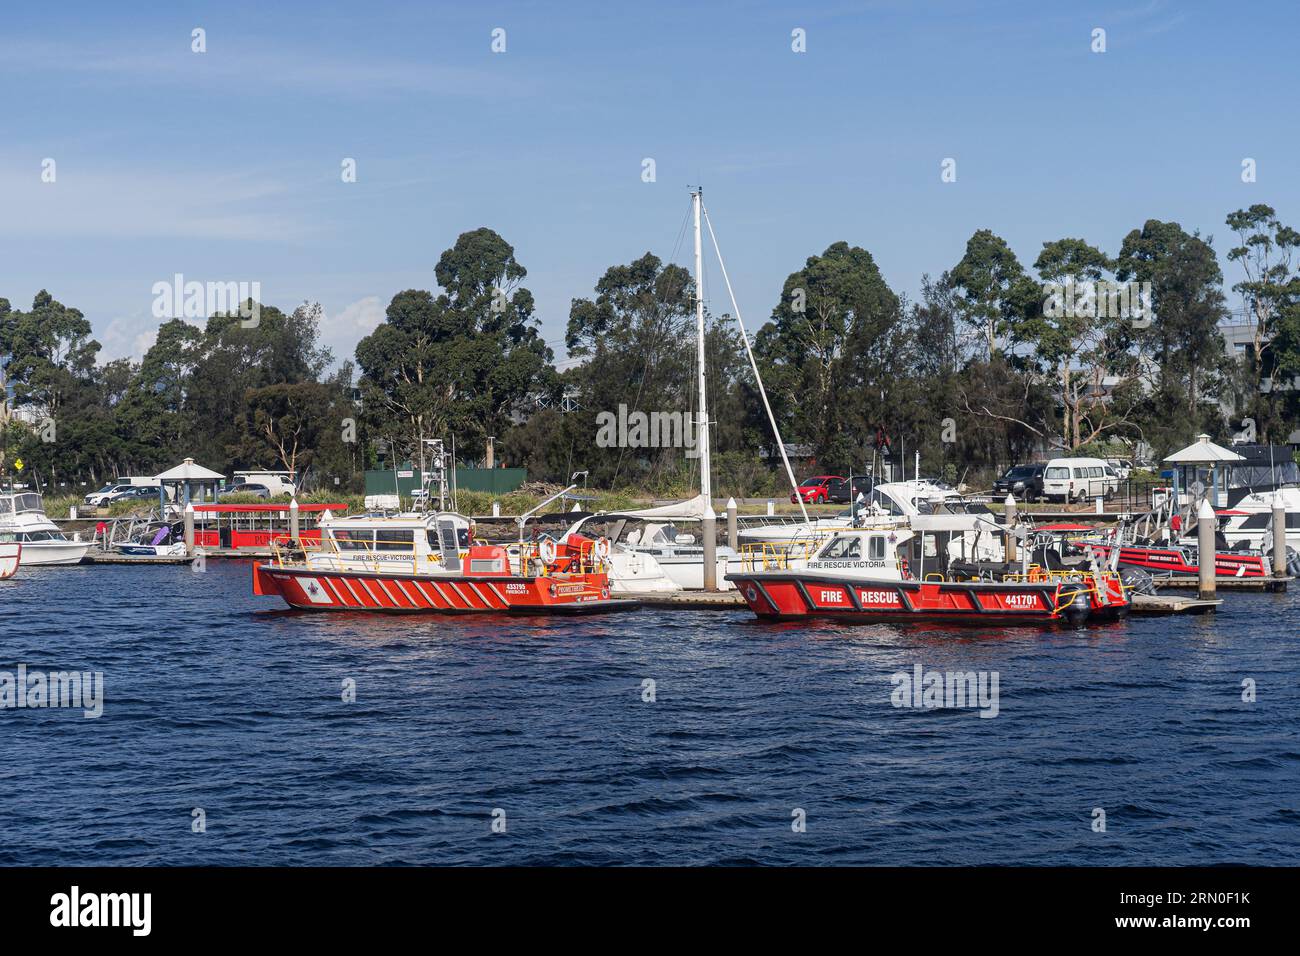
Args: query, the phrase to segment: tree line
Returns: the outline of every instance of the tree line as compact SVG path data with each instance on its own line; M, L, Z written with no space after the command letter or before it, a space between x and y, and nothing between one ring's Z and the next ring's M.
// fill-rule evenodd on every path
M545 340L512 245L488 227L462 234L434 266L435 291L407 289L392 296L383 322L341 363L319 344L320 305L305 303L288 314L273 307L210 316L202 327L178 318L163 322L143 359L103 361L84 314L41 291L25 311L0 298L0 379L4 469L20 457L47 485L98 483L120 474L153 474L187 455L226 474L237 467L296 468L310 484L359 491L362 471L381 462L421 461L429 439L455 440L461 461L477 461L492 438L498 463L526 467L531 478L557 482L583 471L592 485L670 491L692 486L699 463L675 437L669 448L644 435L596 441L616 410L695 414L694 284L687 270L650 253L605 271L590 294L571 300L562 363ZM1263 441L1283 442L1300 423L1300 277L1292 258L1300 238L1269 206L1255 205L1228 215L1230 278L1224 276L1211 237L1153 218L1121 237L1114 257L1080 237L1048 240L1028 266L990 229L975 232L959 261L926 278L915 301L890 288L867 249L835 241L788 276L767 321L752 333L752 348L784 440L806 466L832 472L859 471L886 452L950 478L974 475L1050 450L1085 452L1142 441L1163 455L1204 430L1220 440L1244 430ZM738 329L728 315L709 315L706 348L715 471L721 494L760 493L780 487L776 449ZM1242 348L1225 348L1223 323L1235 325ZM1242 310L1228 310L1227 288L1239 295Z

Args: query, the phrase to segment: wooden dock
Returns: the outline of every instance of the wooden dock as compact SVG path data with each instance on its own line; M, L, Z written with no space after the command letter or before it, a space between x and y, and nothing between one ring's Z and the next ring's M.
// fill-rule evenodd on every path
M714 592L692 591L628 593L616 595L636 600L643 606L712 610L732 610L748 607L744 597L736 590Z
M1156 616L1180 613L1193 614L1203 614L1213 612L1223 604L1223 599L1203 600L1182 595L1162 594L1152 595L1130 594L1130 614Z
M1226 590L1275 593L1285 592L1289 582L1295 579L1289 576L1279 577L1243 577L1228 576L1216 578L1216 590ZM1152 579L1157 589L1197 590L1199 586L1197 575L1186 575L1184 576L1156 577Z

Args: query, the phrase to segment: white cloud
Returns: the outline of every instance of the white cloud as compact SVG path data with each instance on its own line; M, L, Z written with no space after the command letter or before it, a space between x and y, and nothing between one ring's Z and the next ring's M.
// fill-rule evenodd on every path
M358 341L373 332L385 319L385 308L378 296L368 296L346 306L341 311L324 313L320 322L320 344L331 349L337 364L354 359L355 348Z

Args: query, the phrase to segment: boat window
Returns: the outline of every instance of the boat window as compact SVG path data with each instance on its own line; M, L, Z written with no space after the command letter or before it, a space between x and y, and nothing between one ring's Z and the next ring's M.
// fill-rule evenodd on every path
M338 547L342 550L368 550L373 546L374 532L368 529L344 529L333 529L331 534Z
M894 515L900 515L904 513L901 507L889 496L877 489L874 489L867 501L867 505L873 512Z
M412 529L378 529L376 533L375 550L402 551L413 551L414 533Z
M838 536L831 541L822 552L820 557L824 559L852 559L859 558L861 553L861 544L858 536Z
M884 537L879 535L874 535L870 537L869 546L869 558L872 560L884 560L886 553L886 543Z

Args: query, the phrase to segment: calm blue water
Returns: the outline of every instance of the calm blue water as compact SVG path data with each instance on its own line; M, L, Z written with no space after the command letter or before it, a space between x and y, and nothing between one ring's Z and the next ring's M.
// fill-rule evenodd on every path
M395 618L290 613L250 593L250 565L213 561L204 575L185 567L29 569L0 586L0 669L99 670L106 676L104 716L87 721L79 710L0 710L0 864L1019 864L1300 864L1300 656L1298 595L1231 594L1217 618L1142 618L1100 629L1064 632L762 626L743 613L644 611L586 620ZM928 669L998 671L1001 713L982 720L974 710L896 710L889 675L919 663ZM1241 702L1241 680L1257 681L1258 702ZM505 810L506 833L490 832L492 809ZM793 808L807 811L807 832L791 831ZM206 833L190 831L195 807L206 811ZM1090 828L1096 806L1107 811L1106 833ZM646 678L656 681L656 703L641 701ZM356 681L356 703L340 700L347 678Z

